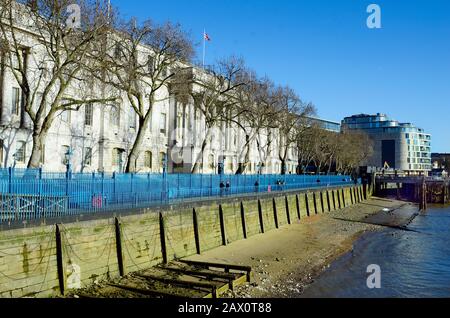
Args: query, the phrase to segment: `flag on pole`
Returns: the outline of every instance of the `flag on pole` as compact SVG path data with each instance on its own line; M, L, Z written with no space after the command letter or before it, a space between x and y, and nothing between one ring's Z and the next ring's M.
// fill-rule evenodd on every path
M207 40L209 43L211 40L211 39L207 33L206 34L206 30L204 30L203 37L203 68L205 68L205 62L206 48L206 44Z

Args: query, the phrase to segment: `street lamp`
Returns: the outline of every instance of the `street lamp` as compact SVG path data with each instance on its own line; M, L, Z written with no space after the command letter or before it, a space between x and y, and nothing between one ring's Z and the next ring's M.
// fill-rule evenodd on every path
M163 159L162 157L163 172L163 176L166 176L167 172L167 154L164 154Z
M224 171L225 161L225 156L220 156L218 166L218 171L219 175L224 175L225 169Z
M66 166L66 172L69 174L71 171L71 158L73 154L72 149L71 150L70 146L65 154Z
M262 169L263 165L260 163L258 163L257 166L258 175L261 175L262 173Z
M13 168L15 169L17 162L18 152L15 152L13 156L14 160L14 163Z

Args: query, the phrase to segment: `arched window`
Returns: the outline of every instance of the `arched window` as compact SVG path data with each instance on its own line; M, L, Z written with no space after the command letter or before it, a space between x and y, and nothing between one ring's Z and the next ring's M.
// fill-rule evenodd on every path
M144 167L150 169L152 169L152 152L150 151L146 151L144 154Z

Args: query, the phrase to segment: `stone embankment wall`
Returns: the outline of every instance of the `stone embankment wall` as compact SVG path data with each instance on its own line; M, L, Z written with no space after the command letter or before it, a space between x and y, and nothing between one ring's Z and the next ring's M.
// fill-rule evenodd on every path
M44 225L12 230L4 230L0 232L0 297L48 297L61 295L73 288L85 287L99 280L111 278L147 268L165 262L190 256L298 222L307 217L337 210L364 201L363 186L357 186L301 192L276 193L254 197L224 199L203 203L192 203L174 206L163 210L148 210L138 215L110 217L105 215L105 219Z

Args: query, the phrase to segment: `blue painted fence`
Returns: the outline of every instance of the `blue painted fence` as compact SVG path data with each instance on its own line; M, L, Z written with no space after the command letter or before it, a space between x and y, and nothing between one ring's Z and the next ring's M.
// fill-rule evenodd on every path
M10 169L0 169L0 222L12 220L20 220L56 217L86 213L144 208L211 197L229 196L243 194L260 193L334 186L352 184L350 176L273 175L222 175L152 174L52 173L39 170L22 170Z

